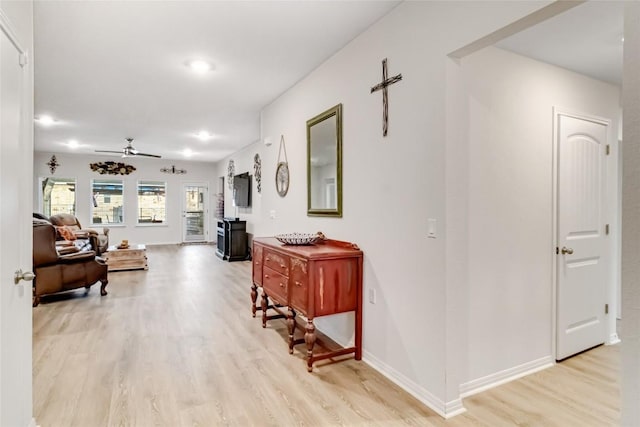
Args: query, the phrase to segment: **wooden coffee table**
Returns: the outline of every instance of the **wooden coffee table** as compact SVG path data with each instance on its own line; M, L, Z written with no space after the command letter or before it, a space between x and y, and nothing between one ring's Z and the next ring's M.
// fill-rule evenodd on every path
M148 270L148 267L146 253L146 248L144 244L138 244L136 245L131 245L125 249L121 249L116 246L109 246L108 251L103 255L108 266L108 271L117 271L141 269Z

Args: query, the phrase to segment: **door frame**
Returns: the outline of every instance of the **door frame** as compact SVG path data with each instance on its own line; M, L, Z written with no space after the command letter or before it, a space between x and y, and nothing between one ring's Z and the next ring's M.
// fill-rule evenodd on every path
M552 246L550 250L552 261L552 272L551 339L551 353L554 363L557 359L557 328L559 311L558 304L558 281L559 263L562 259L555 253L558 246L558 196L559 145L559 116L565 116L593 122L607 126L607 144L611 146L612 136L612 120L602 117L554 105L552 109L553 118L552 167ZM616 344L609 339L616 330L611 331L609 319L612 315L615 319L617 308L617 301L613 300L608 302L610 306L608 316L605 320L606 330L605 345ZM612 222L605 204L609 185L607 162L605 158L603 175L605 192L602 198L604 224ZM607 243L605 252L607 259L606 266L607 278L606 289L607 301L614 283L610 283L610 270L613 264L611 260L614 254L611 249L611 245ZM615 238L615 233L609 233L610 238Z
M186 209L184 196L185 194L185 188L188 186L195 186L204 187L207 189L204 193L203 207L204 213L204 239L201 241L194 241L193 243L210 242L209 225L210 219L209 215L210 207L210 201L209 192L210 188L209 181L181 181L181 188L180 196L181 200L181 243L192 243L185 240L186 232L186 222L185 215Z

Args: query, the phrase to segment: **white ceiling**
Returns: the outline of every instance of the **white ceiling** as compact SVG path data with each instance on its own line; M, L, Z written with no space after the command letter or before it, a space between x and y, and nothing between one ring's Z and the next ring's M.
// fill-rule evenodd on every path
M597 79L621 85L623 53L623 14L624 4L620 1L588 1L526 30L516 34L496 44L497 46L510 51L590 76Z
M139 151L163 155L167 159L184 159L183 150L192 149L190 160L216 161L260 139L259 111L399 3L395 1L179 1L36 1L34 6L35 36L35 115L52 115L58 121L51 127L35 124L35 149L41 151L92 153L97 149L118 150L126 145L125 138L135 137L134 145ZM622 64L623 1L589 1L500 42L499 47L606 81L620 85ZM203 75L194 74L184 63L197 57L213 62L215 69ZM192 135L202 130L212 133L215 137L204 143ZM66 145L72 138L80 143L80 148L72 149Z
M184 159L182 151L188 148L194 152L190 160L216 161L260 139L259 111L399 3L393 1L36 1L34 7L35 51L35 116L50 115L58 122L48 127L35 123L35 149L41 151L92 153L97 149L118 150L126 145L125 137L135 137L134 145L139 151L161 155L168 159ZM213 63L216 69L197 76L184 63L195 58L203 58ZM203 129L215 135L213 139L203 143L192 135ZM80 147L73 150L66 145L70 139L78 140Z

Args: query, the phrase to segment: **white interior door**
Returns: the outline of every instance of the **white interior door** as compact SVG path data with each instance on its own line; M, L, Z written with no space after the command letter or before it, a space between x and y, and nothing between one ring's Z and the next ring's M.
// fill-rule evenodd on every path
M605 309L607 284L606 261L605 222L604 218L605 164L608 124L603 121L593 120L560 113L556 115L558 154L558 231L557 242L558 250L557 287L558 291L557 308L557 338L556 359L560 360L604 342L606 338Z
M29 89L27 67L17 40L11 31L5 17L0 12L0 426L26 426L32 421L32 336L31 297L32 282L23 280L13 283L18 269L31 272L31 256L32 238L30 221L32 202L32 172L33 153L29 129L32 125L32 112L27 111L30 105L25 91Z
M206 184L195 183L193 184L183 184L183 242L203 242L207 240L208 228L208 218L207 214L208 210L208 202L207 198L208 188Z

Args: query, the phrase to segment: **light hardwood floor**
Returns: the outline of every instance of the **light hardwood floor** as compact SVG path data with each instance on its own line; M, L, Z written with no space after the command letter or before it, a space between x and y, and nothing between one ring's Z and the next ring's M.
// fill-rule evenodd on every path
M215 247L206 245L148 247L149 271L109 272L109 295L101 298L95 286L87 296L81 291L45 300L33 310L34 415L41 427L156 426L490 426L617 426L619 417L618 347L600 347L545 370L463 400L467 413L445 421L365 364L351 359L333 364L319 363L312 374L307 373L300 348L288 355L284 320L272 320L266 330L250 315L250 262L224 263L214 256Z

